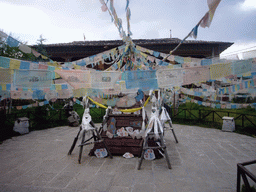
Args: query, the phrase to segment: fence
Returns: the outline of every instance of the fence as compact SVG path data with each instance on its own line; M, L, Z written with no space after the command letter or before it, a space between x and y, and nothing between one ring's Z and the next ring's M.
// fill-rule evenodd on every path
M253 161L241 163L238 163L237 166L237 192L240 192L241 177L241 175L245 186L245 191L251 192L256 191L252 189L250 185L247 177L248 177L253 180L256 184L256 176L251 173L247 168L244 167L248 165L255 164L256 162L256 160Z
M211 125L217 128L221 128L223 122L222 118L225 116L230 117L234 117L236 127L236 131L239 132L247 134L251 134L255 135L256 133L256 115L248 114L244 114L240 113L221 110L201 109L176 108L172 108L167 105L164 106L167 110L172 120L173 121L179 123L179 122L188 123Z
M18 119L16 118L24 117L28 117L29 119L29 129L32 130L38 130L45 129L53 127L61 126L65 126L68 125L67 117L68 117L65 109L61 108L55 109L50 109L44 106L40 107L37 107L31 108L24 110L12 110L12 114L6 114L2 111L0 115L0 121L2 124L0 130L0 141L2 141L18 134L13 131L14 122ZM90 113L92 117L93 122L97 123L101 123L104 115L105 115L105 109L99 108L90 108ZM82 106L77 106L73 109L80 115L78 116L82 117L84 110Z

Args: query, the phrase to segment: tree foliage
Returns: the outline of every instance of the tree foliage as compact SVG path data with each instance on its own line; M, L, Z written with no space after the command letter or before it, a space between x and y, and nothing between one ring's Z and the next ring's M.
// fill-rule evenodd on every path
M42 56L37 57L32 53L25 53L21 51L18 47L11 47L8 45L7 45L5 41L0 36L0 56L2 56L16 59L32 61L38 62L36 61L47 61L41 57ZM49 58L49 57L44 47L43 42L47 40L45 38L44 40L41 34L40 37L37 41L37 46L35 46L35 50L41 54Z

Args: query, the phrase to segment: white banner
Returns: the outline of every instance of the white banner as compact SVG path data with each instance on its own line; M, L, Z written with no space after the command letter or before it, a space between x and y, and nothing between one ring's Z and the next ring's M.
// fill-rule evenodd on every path
M157 76L158 84L159 88L168 88L177 86L181 86L183 83L183 74L184 70L182 69L159 69L161 70L157 70Z

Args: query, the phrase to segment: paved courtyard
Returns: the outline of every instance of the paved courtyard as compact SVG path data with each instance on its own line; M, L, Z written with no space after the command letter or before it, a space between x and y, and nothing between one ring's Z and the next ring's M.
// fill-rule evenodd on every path
M10 191L43 191L47 192L56 191L70 192L77 191L108 191L112 192L129 191L145 191L149 192L153 191L157 192L172 191L182 192L193 191L222 191L236 191L236 164L242 162L248 161L256 159L256 138L209 128L202 128L195 126L186 126L174 124L174 127L179 143L175 143L171 130L166 131L165 138L172 167L172 169L168 169L164 158L151 161L143 161L141 170L137 170L138 162L139 158L126 159L120 156L116 156L112 159L108 158L100 159L88 156L89 151L93 145L85 146L81 165L77 162L79 150L77 146L70 157L67 154L79 127L69 127L67 126L38 131L34 131L28 134L10 139L3 142L0 146L0 190L5 192ZM252 165L247 167L255 174L256 172L256 166Z

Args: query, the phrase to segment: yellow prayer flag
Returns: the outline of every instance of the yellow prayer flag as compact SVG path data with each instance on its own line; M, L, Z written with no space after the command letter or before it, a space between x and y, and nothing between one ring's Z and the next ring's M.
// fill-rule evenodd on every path
M55 72L55 78L60 78L60 75L59 74ZM62 68L60 67L56 67L55 70L56 72L56 70L60 70Z
M246 77L251 76L251 72L246 72L248 73L244 73L243 76L244 77Z
M74 65L74 69L81 69L81 66L77 65Z
M124 52L128 52L127 51L129 47L129 46L128 44L125 48Z
M173 69L174 67L175 66L171 64L167 66L169 69Z
M10 59L10 69L20 69L20 65L21 61L19 60L14 59Z
M139 53L144 57L147 58L148 55L142 52Z
M107 105L107 100L106 99L102 99L102 103L104 105L102 106Z
M58 62L54 61L55 62L47 62L48 65L57 67L58 66L59 66Z
M60 90L62 90L61 84L55 84L55 87L57 91Z
M184 63L190 63L191 61L191 57L184 57Z
M47 59L49 58L43 55L41 55L42 59Z
M55 78L60 78L60 75L59 74L55 72Z
M149 53L150 55L150 50L146 49L146 53Z
M6 90L6 84L2 84L2 86L1 84L2 90Z

